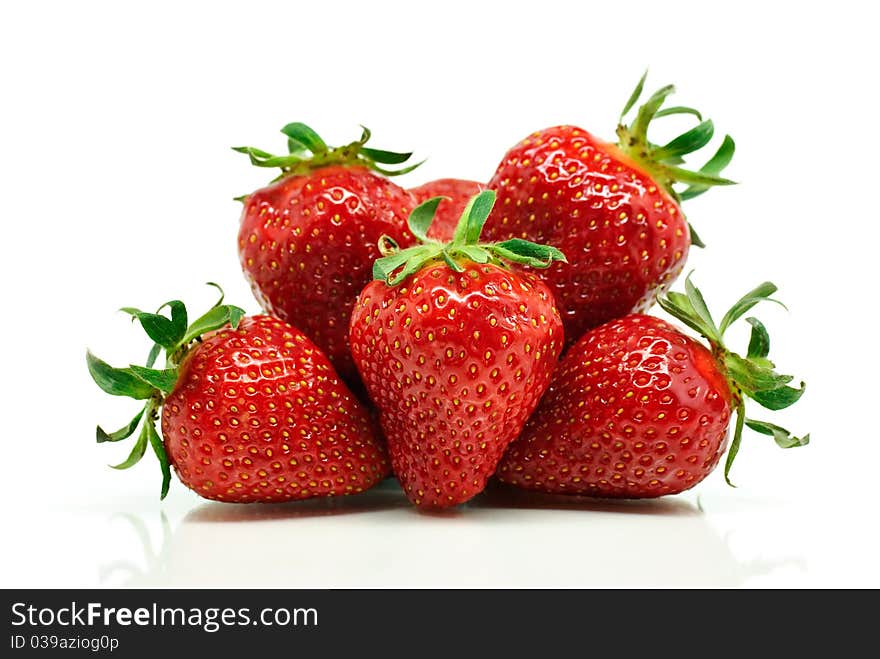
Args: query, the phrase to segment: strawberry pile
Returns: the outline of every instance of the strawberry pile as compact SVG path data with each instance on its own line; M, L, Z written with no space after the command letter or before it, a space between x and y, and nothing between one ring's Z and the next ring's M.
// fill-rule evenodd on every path
M151 447L162 469L161 497L167 494L173 469L181 483L208 499L230 502L275 502L360 493L393 474L414 506L445 508L473 499L492 478L533 492L641 499L679 493L701 482L723 460L727 482L746 427L786 448L806 445L810 438L746 416L746 400L773 411L791 406L804 394L804 384L774 370L766 326L751 315L748 349L737 354L723 340L729 327L777 291L768 281L748 292L717 321L689 275L682 293L668 290L683 271L691 245L703 247L680 204L730 180L720 176L735 152L729 135L701 169L687 169L684 158L710 144L715 126L692 107L663 107L674 88L664 86L639 107L631 124L622 122L643 95L644 75L623 109L615 143L605 142L578 126L562 125L534 132L510 149L487 184L448 177L406 190L390 179L413 170L409 154L370 148L368 129L350 145L331 147L305 123L284 126L288 152L279 156L251 147L238 147L256 166L281 169L273 183L246 196L238 234L240 263L264 314L252 316L221 300L192 323L184 303L173 299L152 312L123 308L143 328L153 346L145 363L116 368L87 352L88 371L103 391L139 401L135 417L114 433L97 428L98 443L134 440L129 456L114 468L132 468ZM665 144L648 141L651 122L670 115L693 115L697 125ZM655 303L693 333L646 313Z

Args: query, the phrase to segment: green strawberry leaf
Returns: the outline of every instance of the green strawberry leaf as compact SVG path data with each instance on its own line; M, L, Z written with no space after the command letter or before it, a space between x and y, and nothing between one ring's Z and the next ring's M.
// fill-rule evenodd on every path
M778 290L775 284L768 281L761 284L746 294L729 309L722 319L719 329L722 335L724 334L730 325L759 303L766 300L772 300L768 297Z
M685 287L687 298L697 317L705 330L708 330L707 339L720 343L721 339L721 335L716 327L702 294L691 280L691 272L685 280Z
M675 291L669 291L667 296L673 304L690 315L695 315L694 309L686 295Z
M465 244L476 244L479 240L484 225L490 214L496 199L496 193L492 190L484 190L474 197L469 210L468 221L466 225Z
M518 238L514 238L490 246L491 251L498 256L509 261L540 268L546 268L554 261L567 262L566 257L559 249L549 245L543 245Z
M164 304L157 311L157 313L161 312L165 307L169 307L171 314L171 321L174 335L176 338L175 343L179 341L185 334L188 323L187 311L184 303L178 300L173 300Z
M373 265L373 279L387 281L391 274L407 262L411 255L402 251L398 251L383 257L375 261Z
M620 115L621 120L625 116L639 99L643 91L646 78L648 74L648 69L643 74L627 101Z
M745 424L751 429L766 436L772 436L777 445L782 448L791 448L809 445L810 435L808 434L800 438L794 436L787 430L777 425L771 423L749 419L746 419Z
M395 252L377 260L374 264L373 275L375 279L385 281L388 285L395 286L414 273L421 269L424 264L434 259L442 258L442 246L438 243L432 241L426 244L417 245L407 249Z
M696 172L673 166L666 166L662 169L668 176L676 182L686 183L692 185L707 186L730 185L735 185L736 182L722 177L701 172ZM686 199L682 195L678 195L682 199Z
M280 156L276 156L252 147L233 147L234 151L248 155L251 163L252 164L259 167L270 168L279 167L284 168L291 167L305 161L298 151L290 154Z
M366 147L362 147L361 152L374 162L385 164L400 164L408 160L412 155L412 153L402 153L383 150Z
M476 263L483 264L490 262L490 254L485 248L475 245L465 245L458 248L457 251Z
M266 159L275 157L270 153L254 147L242 146L240 147L232 147L232 150L241 153L247 154L260 159Z
M459 273L464 272L464 268L460 265L450 256L448 252L444 250L440 253L445 263L455 272Z
M87 351L87 364L89 372L97 385L108 394L128 397L141 400L151 398L154 388L139 378L129 368L115 368Z
M701 173L714 176L718 176L730 163L735 153L735 141L728 135L726 135L720 147L710 160L699 170ZM682 201L692 199L702 194L708 190L710 186L692 185L683 191L679 196Z
M449 198L447 197L438 196L430 199L417 206L411 213L408 219L408 226L410 230L416 238L423 242L430 242L427 233L435 216L437 208L442 201Z
M113 469L122 470L130 468L139 462L145 453L147 445L149 440L148 429L150 425L149 421L144 424L136 442L127 458L122 462L116 465L110 465Z
M693 128L675 138L667 144L654 151L654 157L659 160L663 160L680 157L700 149L710 142L714 132L714 123L710 120L705 120Z
M280 131L290 139L302 145L314 154L325 152L328 150L328 146L318 134L311 128L305 124L300 122L294 122L287 125Z
M164 499L167 495L169 489L171 476L169 461L161 438L158 434L152 419L148 419L145 425L149 442L159 462L162 475L162 481L160 499Z
M765 358L769 355L770 343L769 335L764 325L757 318L749 317L745 319L752 327L747 355L747 359Z
M387 177L392 177L406 174L416 169L423 164L427 160L423 160L409 166L395 170L390 170L386 168L382 168L374 164L370 167L375 171Z
M387 283L392 286L396 286L413 274L419 271L422 267L431 258L425 258L421 259L415 258L411 258L406 261L402 269L395 275L389 277ZM442 250L440 254L443 254Z
M635 135L646 141L647 141L647 132L648 126L668 96L675 92L675 87L672 85L666 85L653 94L639 109L630 131Z
M225 293L221 286L214 282L206 282L206 285L210 286L218 290L220 296L218 300L212 305L212 309L220 306L223 302L225 298Z
M125 307L120 310L130 315L138 320L149 337L155 342L166 348L170 348L176 345L182 335L178 336L175 324L172 320L159 314L143 312L138 309L130 307Z
M456 226L450 246L453 245L464 245L469 243L468 239L471 212L476 201L476 195L468 201Z
M306 146L298 141L288 137L287 142L288 151L290 155L295 155L298 157L303 158L307 157L308 150Z
M127 424L114 432L108 433L98 425L96 431L96 441L100 443L121 441L130 437L138 426L144 413L144 409L141 409L133 419Z
M658 111L654 116L655 119L665 116L684 114L690 114L696 117L699 121L703 121L701 113L697 110L693 108L682 106L674 106Z
M708 338L711 330L703 326L702 322L697 315L689 299L684 295L678 292L670 291L664 296L659 297L657 301L660 307L675 318L697 332L701 335Z
M181 342L184 345L208 332L221 328L228 324L232 326L233 329L237 327L241 319L245 314L244 310L236 306L230 305L221 305L214 307L190 325Z
M693 246L700 248L705 248L706 246L690 222L688 222L688 226L690 237L690 241Z
M162 346L155 342L149 353L146 363L146 368L152 368L162 350Z
M142 367L137 365L130 365L131 371L140 379L165 393L169 393L173 390L178 378L178 373L177 369L168 369L160 370Z
M728 351L724 357L724 361L731 378L752 398L758 392L765 392L783 387L793 380L793 376L777 374L771 367L765 366Z
M773 389L765 390L758 390L751 393L750 397L767 409L774 410L774 411L784 409L796 403L801 397L805 391L805 383L802 382L799 389L788 386L781 386Z
M743 428L745 420L745 407L741 402L736 409L736 416L735 427L732 441L728 451L725 464L724 477L727 484L732 487L735 487L730 479L730 473L732 466L740 448Z

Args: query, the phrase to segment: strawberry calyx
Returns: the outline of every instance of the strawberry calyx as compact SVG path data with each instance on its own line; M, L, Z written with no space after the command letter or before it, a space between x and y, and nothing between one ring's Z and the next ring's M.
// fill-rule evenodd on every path
M643 169L678 202L695 198L714 186L735 184L731 180L719 176L732 159L735 151L735 141L727 134L714 155L698 170L684 168L684 157L697 151L708 145L714 134L714 124L696 109L684 106L662 107L665 101L675 90L674 85L667 85L657 91L638 109L634 120L628 125L624 123L624 118L641 97L647 74L646 70L621 112L619 124L616 131L618 138L617 146L630 158ZM663 145L654 144L648 140L648 129L653 120L663 117L682 114L692 115L698 121L697 125ZM692 243L700 247L705 246L691 227ZM677 191L676 184L687 184L686 188Z
M144 366L132 364L127 367L113 367L88 351L86 357L88 369L95 383L106 393L145 401L144 407L125 425L113 432L108 432L98 425L96 431L97 443L124 441L141 429L128 457L123 462L110 466L116 469L128 469L139 462L150 445L159 461L162 473L161 499L166 497L170 483L170 465L162 440L156 428L156 423L166 395L173 391L179 376L179 366L186 355L201 339L202 335L228 325L236 328L245 312L239 307L223 304L224 294L217 284L209 283L220 291L220 298L210 310L189 325L186 306L177 299L164 304L154 313L144 312L136 308L126 307L121 310L139 322L150 339L154 342ZM165 356L165 368L154 368L156 360L164 350ZM159 313L167 307L168 315Z
M483 243L479 241L482 230L496 200L496 193L492 190L485 190L470 199L457 224L452 240L446 243L430 239L427 235L439 204L448 197L439 196L429 199L415 208L407 219L410 232L422 243L402 250L388 235L380 237L379 248L383 256L373 264L373 278L394 287L430 263L444 261L454 272L463 272L462 262L487 263L502 266L509 262L539 268L547 268L555 261L567 262L560 249L516 238L496 243Z
M772 282L765 282L748 292L727 311L719 324L715 323L701 293L688 276L685 282L685 293L670 292L657 300L660 306L668 313L702 335L708 341L719 368L728 381L736 414L734 433L725 464L725 480L731 485L729 473L740 447L743 429L747 426L758 433L772 437L780 448L790 448L808 445L810 434L799 437L793 435L787 430L773 423L747 418L745 412L745 399L750 398L766 409L774 411L785 409L798 401L805 391L805 383L801 382L799 387L790 386L794 376L780 374L775 371L775 364L768 358L770 341L766 327L757 318L749 317L745 319L751 326L750 340L745 357L728 349L722 339L729 326L759 303L765 301L780 303L770 297L778 290Z
M390 169L384 165L399 165L405 163L413 154L375 149L366 145L371 136L371 131L362 125L362 134L359 139L341 147L331 147L309 126L300 122L286 124L280 131L287 137L288 153L284 155L275 155L254 147L233 147L234 151L247 154L252 164L259 167L272 168L281 168L281 174L275 178L273 182L289 176L305 175L319 168L335 165L352 166L362 166L389 177L406 174L420 165L424 161L396 169Z

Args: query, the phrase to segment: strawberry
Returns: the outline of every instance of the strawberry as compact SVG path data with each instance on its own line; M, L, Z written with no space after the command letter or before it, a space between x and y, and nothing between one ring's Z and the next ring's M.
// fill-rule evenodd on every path
M446 178L435 180L408 190L418 204L422 203L436 197L446 197L439 205L427 234L429 238L443 242L448 242L452 240L457 223L467 204L471 198L486 189L486 184L470 180Z
M726 448L731 417L735 417L735 428L725 465L726 480L739 449L743 425L771 437L784 449L807 444L810 436L795 437L777 425L745 418L745 398L749 397L770 410L784 409L798 400L805 389L787 386L793 377L777 374L767 356L770 342L764 325L755 318L746 318L753 328L746 358L727 350L722 338L729 325L777 290L770 282L760 285L738 301L716 326L698 289L686 280L687 295L672 293L659 301L668 312L709 339L710 349L659 318L635 314L608 323L585 334L566 354L548 392L520 438L510 446L497 471L501 481L543 492L632 498L653 497L682 492L703 480L716 467Z
M239 254L244 272L262 309L300 328L325 353L341 375L353 384L357 379L347 342L348 320L357 294L370 281L372 264L380 255L376 246L381 235L388 235L400 244L409 244L414 240L406 228L406 217L416 204L408 193L385 177L410 171L413 166L390 172L380 164L402 164L410 155L377 150L365 146L371 134L365 129L360 140L339 148L330 148L310 127L294 122L281 130L288 137L289 155L276 156L248 146L235 149L249 155L253 164L262 167L280 167L282 172L274 183L245 197L238 238Z
M141 430L129 457L114 468L126 469L140 461L150 443L163 469L162 498L168 493L171 463L182 483L204 498L230 502L273 502L358 493L377 483L390 471L385 449L377 440L369 413L340 380L326 357L302 332L282 321L265 315L244 317L241 308L221 304L222 299L211 310L187 328L187 312L181 301L169 301L170 317L126 308L156 344L145 367L114 368L87 352L88 367L96 383L108 393L146 401L144 406L129 424L112 434L97 428L97 442L117 442L132 436L140 425ZM163 348L166 355L166 367L158 370L152 366ZM154 427L161 411L162 439Z
M481 229L494 201L494 192L486 191L473 198L463 213L451 243L444 244L428 239L426 233L441 198L432 199L416 208L408 220L411 232L424 243L399 252L392 243L374 267L376 280L364 288L352 313L350 335L353 356L370 396L378 408L393 467L409 499L417 506L435 508L452 506L472 498L484 488L506 447L519 433L549 382L563 343L562 326L550 292L535 276L511 271L502 265L502 260L542 267L564 258L558 250L517 239L497 244L478 244Z
M486 224L485 236L492 240L523 238L556 246L567 255L570 265L556 264L539 275L555 293L569 345L586 331L616 317L647 309L655 299L683 270L690 243L701 244L689 229L679 203L703 192L710 186L732 183L718 176L733 156L734 144L728 135L714 157L698 172L682 169L683 156L706 145L713 136L713 124L693 109L680 107L660 108L674 88L668 85L653 95L640 109L632 125L619 124L617 144L605 142L578 126L562 125L535 132L507 152L488 185L497 192L499 202ZM661 147L648 142L647 130L653 118L681 113L695 114L700 124ZM644 75L621 114L621 122L642 93ZM679 182L691 185L680 193L673 188Z

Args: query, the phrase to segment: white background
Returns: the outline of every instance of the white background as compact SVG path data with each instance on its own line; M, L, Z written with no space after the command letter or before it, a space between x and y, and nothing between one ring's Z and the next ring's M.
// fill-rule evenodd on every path
M878 466L875 296L878 235L877 26L860 2L724 4L676 2L335 3L5 3L0 11L0 184L2 188L2 529L0 586L167 584L315 586L880 586L876 481ZM388 486L357 499L262 508L206 504L175 482L167 501L158 503L159 470L151 456L127 473L105 467L127 455L127 447L95 446L94 425L117 427L133 413L133 402L105 396L91 383L83 361L86 345L115 364L142 359L147 340L115 309L126 304L149 308L179 296L195 311L214 300L204 281L223 282L230 300L256 311L236 258L237 197L265 183L268 175L228 148L240 144L282 149L281 125L306 120L332 143L348 142L367 124L377 147L414 151L429 162L401 182L411 186L441 175L488 179L505 150L533 129L572 122L611 139L619 109L645 67L650 66L649 89L675 81L675 102L697 106L737 139L738 153L728 173L742 184L709 193L686 208L709 248L690 257L696 280L719 313L741 293L766 278L777 283L790 314L770 305L758 311L771 331L777 364L809 382L804 399L777 419L798 432L811 431L811 446L783 452L762 436L747 435L729 489L718 472L687 495L653 503L608 504L551 502L536 508L497 494L444 515L417 514Z

